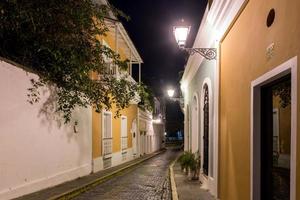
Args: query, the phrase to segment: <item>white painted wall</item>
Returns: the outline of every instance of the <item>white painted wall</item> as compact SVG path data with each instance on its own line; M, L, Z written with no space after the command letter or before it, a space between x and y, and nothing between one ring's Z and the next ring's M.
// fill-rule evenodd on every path
M31 106L27 101L27 89L31 86L30 81L31 78L37 78L37 76L5 62L0 61L0 129L0 199L9 199L29 193L89 174L91 170L92 150L91 109L79 109L75 111L72 121L69 125L64 125L60 118L50 113L48 116L41 112L45 106L43 104L49 100L50 94L49 90L45 89L42 93L40 103ZM78 132L74 134L74 120L78 121Z
M161 143L162 139L161 138L161 133L163 129L164 131L164 125L162 124L158 124L156 125L152 123L152 115L150 112L146 112L140 109L139 110L138 114L139 118L139 125L140 125L139 129L145 131L143 130L147 131L145 136L141 135L140 138L141 139L140 146L140 152L141 154L146 153L146 154L154 152L160 149L161 147ZM161 125L163 127L158 127Z
M185 115L185 150L191 149L191 145L195 146L193 135L193 129L195 129L192 116L193 116L193 106L190 105L190 113L187 105L192 104L192 100L189 98L191 91L189 89L193 79L198 72L201 66L208 67L209 70L214 70L214 76L212 76L212 82L215 86L212 92L214 94L213 101L210 105L210 108L213 107L213 117L210 121L210 128L213 132L210 135L210 140L213 144L210 143L210 153L213 153L213 159L210 159L210 165L214 168L209 170L214 172L213 176L208 182L207 187L214 196L217 197L218 185L218 164L218 155L219 149L218 130L219 124L218 120L219 112L219 87L217 87L219 84L219 52L217 52L217 61L210 61L214 66L204 66L207 64L204 58L198 54L190 56L187 62L181 82L181 88L184 95L184 99L186 108ZM211 6L211 8L207 7L202 19L197 35L194 41L193 47L196 48L202 47L203 48L218 48L220 41L226 32L232 21L246 0L214 0ZM201 81L197 84L201 85ZM205 188L205 183L202 184ZM205 72L201 72L203 75ZM192 149L196 149L193 146ZM201 139L197 141L201 141Z
M157 151L161 149L162 147L163 149L163 145L162 141L164 140L164 136L165 128L163 123L159 123L157 124L153 124L154 137L153 142L154 140L153 147L153 151Z

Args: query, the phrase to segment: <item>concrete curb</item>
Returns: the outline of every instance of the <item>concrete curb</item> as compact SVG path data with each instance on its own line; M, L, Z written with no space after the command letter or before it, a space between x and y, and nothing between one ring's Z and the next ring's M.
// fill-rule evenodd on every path
M181 154L179 154L177 158L173 161L169 167L169 172L170 176L169 174L171 186L172 198L172 200L178 200L178 196L176 184L175 180L174 175L173 167L174 165L177 161Z
M48 200L64 200L71 199L81 194L106 181L120 174L124 171L140 164L145 161L150 159L166 151L167 150L162 150L158 152L157 152L150 156L140 160L136 162L119 169L104 176L96 179L88 183L78 187L70 190L61 194L48 198Z

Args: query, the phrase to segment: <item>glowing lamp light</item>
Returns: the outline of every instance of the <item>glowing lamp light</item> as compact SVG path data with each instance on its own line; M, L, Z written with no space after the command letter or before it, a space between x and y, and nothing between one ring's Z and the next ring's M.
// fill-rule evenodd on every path
M168 89L170 90L167 90L167 93L169 97L173 97L174 96L174 92L176 92L172 89Z
M152 123L157 124L161 123L161 119L156 119L152 120Z
M177 43L180 49L185 51L190 55L199 54L208 60L216 60L217 58L217 49L215 48L204 48L200 47L187 48L185 47L188 35L189 35L191 27L185 23L183 19L182 18L181 22L176 24L176 26L173 26L173 32Z
M188 26L175 26L174 28L173 26L173 31L176 41L179 46L179 47L184 48L184 47L186 43L187 38L190 31L190 27Z

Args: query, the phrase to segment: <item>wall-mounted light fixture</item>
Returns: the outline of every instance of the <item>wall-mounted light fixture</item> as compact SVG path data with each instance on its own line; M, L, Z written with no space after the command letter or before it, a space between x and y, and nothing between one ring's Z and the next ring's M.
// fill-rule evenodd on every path
M78 122L77 119L74 123L73 129L74 133L78 133L78 129L77 124L78 126Z
M175 92L174 89L168 89L167 92L168 95L171 99L173 97Z
M181 20L181 24L173 27L173 32L177 43L180 49L181 49L189 53L190 55L194 55L195 53L199 53L200 55L209 60L216 60L217 54L217 49L215 48L185 48L187 38L190 32L191 26L185 25L184 20Z
M162 122L162 121L159 117L158 119L154 119L153 118L152 123L157 124L163 123Z

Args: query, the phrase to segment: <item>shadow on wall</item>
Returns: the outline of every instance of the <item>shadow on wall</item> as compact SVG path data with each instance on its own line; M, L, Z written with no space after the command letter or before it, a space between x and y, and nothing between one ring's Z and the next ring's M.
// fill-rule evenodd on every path
M40 108L37 116L41 121L42 125L47 128L49 134L55 134L57 129L61 130L62 132L59 131L57 135L60 134L62 138L64 137L61 133L65 134L67 139L68 144L75 142L78 146L78 152L79 154L77 162L78 165L81 164L85 157L91 150L91 125L92 127L90 108L84 108L76 107L73 112L70 122L66 123L64 122L63 113L57 112L58 102L57 88L54 86L46 86L40 89L40 94L43 100L39 101Z
M62 115L57 112L56 113L57 107L57 103L56 103L58 99L56 89L54 86L47 86L49 87L45 87L41 88L41 95L42 95L47 97L46 101L42 103L41 109L40 109L38 114L38 118L41 118L41 123L44 125L48 125L48 129L51 133L53 126L60 128L61 128L63 124L63 120Z

